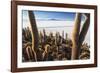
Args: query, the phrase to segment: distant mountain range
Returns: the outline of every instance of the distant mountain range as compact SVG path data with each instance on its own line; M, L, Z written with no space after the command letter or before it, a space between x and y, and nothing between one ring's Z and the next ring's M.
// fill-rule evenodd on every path
M51 18L53 19L37 19L35 20L44 21L67 21L63 19L57 19Z

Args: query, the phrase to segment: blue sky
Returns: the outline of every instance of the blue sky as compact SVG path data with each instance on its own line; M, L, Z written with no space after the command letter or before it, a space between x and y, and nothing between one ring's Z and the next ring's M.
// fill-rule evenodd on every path
M57 26L73 26L74 24L75 17L76 13L74 12L61 12L47 11L33 11L35 15L36 22L38 26L38 27L42 27L45 26L43 27ZM23 27L25 27L29 26L30 23L28 14L28 10L23 10L22 13L22 21ZM84 21L84 17L82 15L82 23ZM57 22L55 23L56 22L55 21L59 21L61 22ZM55 24L56 24L57 25L53 25ZM51 22L52 21L54 22Z
M74 20L75 14L76 13L63 12L56 12L44 11L36 11L34 12L36 19L50 19L63 20Z
M52 20L50 19L55 20L60 20L73 21L75 18L75 12L60 12L46 11L34 11L35 17L36 19L41 20ZM23 14L23 18L24 20L28 18L28 11L27 10L23 10L22 12Z

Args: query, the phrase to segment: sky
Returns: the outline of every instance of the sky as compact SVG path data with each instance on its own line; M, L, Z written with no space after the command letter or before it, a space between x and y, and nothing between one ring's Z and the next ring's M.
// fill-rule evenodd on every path
M55 20L74 20L75 14L76 13L63 12L57 12L43 11L36 11L34 12L36 19L47 19L52 20L50 19Z
M35 14L35 18L38 20L60 20L73 21L75 18L75 12L60 12L46 11L34 11L33 13ZM22 12L23 16L23 20L27 20L28 18L28 11L27 10L23 10ZM84 19L83 16L82 19Z
M33 11L33 12L35 16L36 22L38 27L45 27L56 26L54 27L59 26L73 26L75 18L76 13L74 12L62 12L48 11L38 11L40 10L36 11L37 10ZM22 10L22 20L23 28L29 26L30 22L29 21L28 10ZM82 15L82 20L83 22L84 18ZM50 21L54 21L55 22L50 22ZM62 21L60 22L58 21ZM63 24L62 22L63 21ZM64 22L65 21L67 22ZM48 23L50 24L47 24ZM65 23L67 24L64 24ZM57 25L54 25L55 24Z

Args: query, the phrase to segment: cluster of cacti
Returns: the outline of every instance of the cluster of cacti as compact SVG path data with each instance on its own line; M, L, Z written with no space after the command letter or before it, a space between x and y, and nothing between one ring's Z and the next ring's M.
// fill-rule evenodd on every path
M36 60L39 61L48 61L63 60L71 60L72 44L72 43L71 39L68 38L68 34L66 32L66 37L63 36L65 35L63 30L61 35L59 32L56 32L56 34L53 34L51 31L49 35L48 36L46 32L45 29L43 31L39 31L39 39L38 39L39 41L38 48L37 48L39 53L41 54L41 60ZM23 29L23 35L22 33L23 37L23 43L22 41L23 45L23 62L26 61L37 61L34 59L34 55L32 49L32 37L30 29L28 27ZM81 47L80 59L89 59L90 55L89 47L88 44L83 44Z
M89 47L87 43L84 43L81 47L81 49L79 59L89 59L90 57L90 49L89 51L90 45Z

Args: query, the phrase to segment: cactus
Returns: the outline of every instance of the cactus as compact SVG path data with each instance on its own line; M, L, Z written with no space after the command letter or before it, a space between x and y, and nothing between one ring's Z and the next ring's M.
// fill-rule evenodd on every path
M76 13L76 15L74 27L72 35L72 44L73 42L72 51L72 55L71 59L78 59L79 55L79 51L78 47L79 43L79 34L80 30L81 18L81 14L80 13Z
M85 21L83 25L82 29L79 36L79 48L80 48L84 40L86 35L89 28L90 22L90 14L86 13L84 14L85 18Z
M41 60L41 56L39 55L41 55L38 51L39 40L39 36L36 24L35 17L33 11L31 11L27 12L29 13L29 17L31 29L32 39L32 49L34 53L34 57L36 61L39 60Z
M80 32L80 30L81 16L81 14L79 13L77 13L76 16L74 28L73 32L72 36L73 34L72 39L73 46L72 49L72 59L79 59L80 52L82 44L84 40L90 24L90 14L86 13L84 15L85 17L85 21L81 30Z

